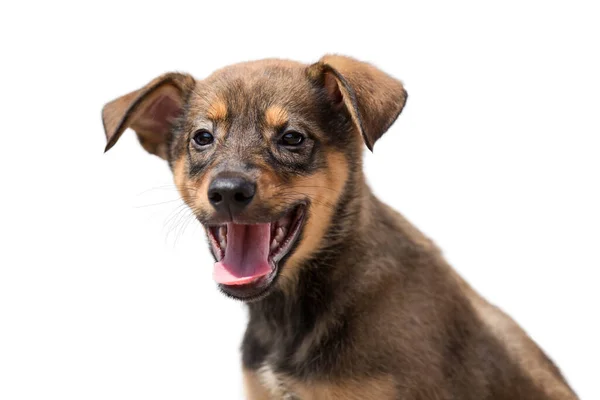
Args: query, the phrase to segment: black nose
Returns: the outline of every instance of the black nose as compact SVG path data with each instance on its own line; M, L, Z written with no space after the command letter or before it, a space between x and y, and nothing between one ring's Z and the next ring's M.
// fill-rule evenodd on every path
M241 212L252 200L255 194L256 186L254 182L247 177L239 174L221 173L214 178L210 184L208 190L208 199L217 211L231 213Z

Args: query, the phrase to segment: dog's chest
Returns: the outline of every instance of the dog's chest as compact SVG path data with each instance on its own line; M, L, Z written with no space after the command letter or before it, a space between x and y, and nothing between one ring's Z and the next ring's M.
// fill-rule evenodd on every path
M258 370L258 376L261 383L269 392L273 399L292 400L300 400L292 391L289 386L289 382L284 375L276 373L268 363L264 363Z

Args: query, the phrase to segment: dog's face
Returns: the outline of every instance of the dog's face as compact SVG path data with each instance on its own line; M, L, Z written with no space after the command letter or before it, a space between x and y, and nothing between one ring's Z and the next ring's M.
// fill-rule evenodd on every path
M183 199L204 226L216 261L213 275L223 292L235 298L253 300L265 295L276 285L285 281L292 282L297 270L320 249L340 197L359 168L363 143L370 148L395 120L404 106L406 94L400 82L370 65L343 56L327 56L313 65L279 60L266 60L239 64L224 68L203 80L196 80L189 75L175 73L163 75L139 90L108 103L103 110L103 119L108 142L107 149L113 146L127 126L135 130L142 145L146 150L167 160L174 174L175 182Z

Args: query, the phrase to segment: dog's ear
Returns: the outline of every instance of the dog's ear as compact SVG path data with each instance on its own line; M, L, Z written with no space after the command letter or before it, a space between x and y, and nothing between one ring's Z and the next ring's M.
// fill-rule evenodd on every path
M311 78L320 80L334 106L347 108L354 122L362 136L368 148L372 151L375 143L388 129L398 117L404 106L408 95L401 82L375 67L369 64L349 57L337 55L326 55L318 62L310 66L308 72Z
M190 75L178 73L168 73L155 79L142 88L118 98L108 103L103 107L102 116L107 141L106 152L114 145L125 130L129 127L135 131L141 144L147 151L164 159L168 158L168 137L172 122L180 115L190 90L194 87L195 81Z

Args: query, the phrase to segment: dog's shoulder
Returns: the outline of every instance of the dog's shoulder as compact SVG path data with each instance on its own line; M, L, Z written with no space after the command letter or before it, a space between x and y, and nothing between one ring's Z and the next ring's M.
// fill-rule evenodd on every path
M560 371L553 362L514 320L497 307L489 303L467 285L463 283L463 290L473 309L484 328L496 342L496 345L501 347L505 353L507 360L517 366L526 379L530 381L536 389L542 392L545 397L540 398L559 399L576 399L577 397L569 387Z

